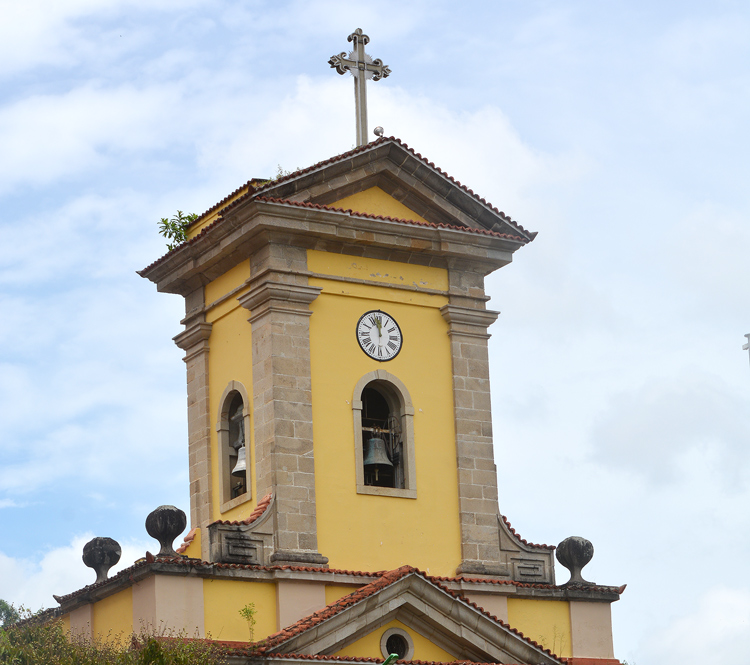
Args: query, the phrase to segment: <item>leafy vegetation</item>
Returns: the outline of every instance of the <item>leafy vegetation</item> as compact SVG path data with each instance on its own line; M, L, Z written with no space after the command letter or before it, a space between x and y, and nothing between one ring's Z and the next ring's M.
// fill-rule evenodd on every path
M19 620L20 616L19 611L11 604L0 598L0 628L7 627Z
M0 664L5 665L218 665L226 662L223 652L213 644L204 641L187 639L183 636L157 635L143 633L132 636L125 647L121 640L112 638L94 641L68 637L60 621L50 618L49 613L42 612L34 615L21 611L20 621L0 629Z
M198 214L194 213L184 214L179 209L176 215L171 218L161 218L159 225L159 233L172 243L168 241L167 246L170 251L187 240L187 229L190 224L198 218Z
M256 622L255 616L256 612L255 603L249 603L239 610L240 616L244 618L247 622L250 634L250 641L254 641L254 629Z

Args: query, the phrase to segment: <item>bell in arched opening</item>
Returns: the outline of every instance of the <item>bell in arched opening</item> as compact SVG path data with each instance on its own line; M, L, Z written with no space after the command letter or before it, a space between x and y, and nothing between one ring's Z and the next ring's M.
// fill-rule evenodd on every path
M371 484L377 485L381 480L380 475L392 476L393 464L387 455L386 442L381 438L377 437L373 437L365 441L363 463L366 475L370 476L373 482Z
M244 444L237 450L237 462L231 472L231 475L237 477L244 479L246 476L246 448Z

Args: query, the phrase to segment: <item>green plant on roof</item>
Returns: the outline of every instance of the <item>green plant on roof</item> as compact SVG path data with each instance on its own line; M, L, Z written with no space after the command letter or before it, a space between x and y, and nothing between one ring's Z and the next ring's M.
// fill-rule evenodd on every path
M187 240L187 230L190 224L198 218L198 214L194 213L184 214L179 209L176 215L171 218L161 218L159 225L159 233L167 239L174 242L167 242L167 246L170 251Z
M249 603L239 610L239 615L247 621L248 627L250 634L250 641L253 641L254 637L254 629L256 622L255 616L256 612L255 603Z

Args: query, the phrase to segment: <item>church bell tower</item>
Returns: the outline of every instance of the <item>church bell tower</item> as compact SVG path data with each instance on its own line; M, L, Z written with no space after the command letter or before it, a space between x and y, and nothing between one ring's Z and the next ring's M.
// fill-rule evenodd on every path
M186 297L185 330L174 339L187 355L191 524L200 531L201 555L205 560L319 565L372 570L390 569L408 563L438 575L477 574L522 581L554 583L551 548L531 545L517 537L498 513L496 469L493 460L487 332L498 313L486 308L484 276L510 262L513 254L535 236L395 138L380 138L344 154L273 181L251 181L202 215L190 228L188 242L141 272L162 290Z

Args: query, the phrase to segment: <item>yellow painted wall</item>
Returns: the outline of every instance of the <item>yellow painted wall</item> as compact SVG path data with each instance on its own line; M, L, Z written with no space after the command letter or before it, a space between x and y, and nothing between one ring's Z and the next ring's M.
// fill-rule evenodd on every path
M250 265L249 260L245 260L216 279L206 285L204 298L206 306L209 306L217 300L243 284L250 276Z
M363 191L344 198L329 205L333 207L341 208L345 210L350 209L354 211L377 215L388 216L396 218L427 222L425 219L400 202L394 199L379 187L373 187Z
M382 655L380 647L381 638L384 632L391 628L398 628L408 633L414 644L414 660L449 662L456 660L456 657L437 646L415 631L398 621L395 620L377 629L341 650L332 655L342 657L367 657L381 659Z
M352 593L357 590L358 587L341 585L326 585L325 590L325 601L327 606L343 597Z
M249 603L254 603L257 611L255 617L254 642L276 632L276 588L274 583L255 582L239 580L220 580L204 579L204 616L206 636L216 640L249 641L250 635L246 620L240 616L239 610Z
M563 657L572 657L571 627L569 605L567 601L558 601L509 598L507 602L509 625L520 631L527 637L543 645L557 655Z
M405 263L346 255L313 250L307 252L308 269L315 273L343 277L377 283L382 283L442 291L448 291L448 277L446 269L424 266L417 266ZM341 292L346 293L347 285L340 285ZM405 297L400 292L400 297Z
M183 553L183 555L192 558L196 558L201 559L201 529L197 527L196 533L194 538Z
M212 507L213 519L237 520L248 516L255 507L255 454L252 409L253 390L252 377L251 327L248 322L249 312L238 304L237 297L246 291L240 290L207 311L206 320L213 325L209 342L210 347L209 368L209 405L211 417L210 433L211 437L212 492L213 500ZM220 457L218 449L218 434L216 430L223 393L230 381L237 381L243 384L250 402L250 429L245 432L250 474L249 501L221 513L222 496L219 471ZM210 305L242 285L250 276L249 261L245 261L205 286L205 304Z
M63 630L66 634L70 632L70 615L66 614L62 616L60 620L62 625Z
M129 640L133 630L132 613L133 615L132 588L128 587L116 593L96 602L93 606L93 635L100 638L112 638L123 643Z
M323 293L311 304L310 335L318 541L319 551L330 559L331 567L371 571L395 568L406 563L420 567L434 575L453 575L460 561L460 537L453 407L451 356L447 324L438 309L447 303L447 297L371 285L311 278L310 285L322 287ZM353 414L351 404L354 387L363 375L381 368L393 374L406 385L415 408L414 433L417 499L356 494ZM409 284L424 280L437 286L446 284L445 270L350 257L343 261L310 249L307 264L313 272L347 276L355 269L360 279L380 281L386 272ZM381 364L365 355L356 341L355 328L360 315L371 309L381 309L396 319L402 329L403 348L395 359Z

